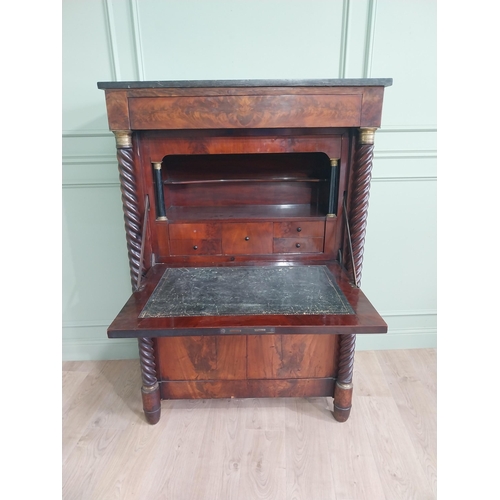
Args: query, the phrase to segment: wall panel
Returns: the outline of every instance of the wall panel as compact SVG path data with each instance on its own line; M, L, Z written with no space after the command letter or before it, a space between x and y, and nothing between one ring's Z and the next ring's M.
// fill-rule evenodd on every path
M63 204L63 248L62 315L64 348L76 342L82 342L87 346L94 342L98 345L107 342L106 329L112 317L117 314L130 294L130 279L127 275L128 264L121 207L120 191L117 183L109 185L105 183L83 184L73 178L73 184L67 182L64 187L62 200ZM82 351L81 355L87 358L87 353Z
M62 106L63 110L62 123L63 130L98 129L107 129L107 121L102 109L102 97L94 82L100 79L114 79L114 72L109 33L103 2L94 0L87 1L73 0L63 0L62 56L63 68L62 76L63 80Z
M436 124L436 80L437 76L436 35L436 2L431 0L376 0L375 25L370 77L380 77L390 74L394 81L394 85L385 100L382 123L386 126L432 126Z
M425 310L436 308L436 257L435 253L437 233L435 220L436 212L436 180L428 178L411 177L409 181L399 178L379 182L375 178L372 186L366 242L362 288L381 313L402 310L406 311L414 309Z
M286 2L279 0L236 2L229 0L222 0L203 2L189 0L181 2L137 2L145 79L230 79L313 78L338 77L342 20L342 3L320 0L312 2L300 1Z

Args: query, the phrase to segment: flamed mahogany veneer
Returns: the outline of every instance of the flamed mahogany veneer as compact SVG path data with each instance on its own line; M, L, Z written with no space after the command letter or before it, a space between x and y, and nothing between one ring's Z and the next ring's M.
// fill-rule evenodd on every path
M392 79L100 82L97 87L105 91L109 127L115 135L133 294L108 329L109 338L138 338L141 367L143 407L147 421L153 425L160 419L161 399L177 398L334 397L334 419L345 422L351 410L353 366L356 334L387 333L387 326L360 289L375 130L380 127L384 89L392 84Z

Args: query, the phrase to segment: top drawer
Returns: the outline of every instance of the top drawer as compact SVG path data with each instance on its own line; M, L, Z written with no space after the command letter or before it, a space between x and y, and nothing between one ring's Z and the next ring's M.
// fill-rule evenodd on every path
M185 129L270 128L309 127L344 127L361 126L362 92L358 90L348 94L328 95L314 94L302 95L241 95L205 96L133 97L129 99L130 127L135 130L160 129Z
M274 238L303 238L324 237L325 224L324 221L316 221L312 222L302 221L295 221L291 222L274 222Z
M252 254L273 254L273 242L272 233L273 229L272 222L263 222L255 223L224 223L222 235L222 248L224 254L235 254L239 255Z
M188 223L182 224L178 223L174 223L169 225L170 240L197 239L221 239L221 223Z

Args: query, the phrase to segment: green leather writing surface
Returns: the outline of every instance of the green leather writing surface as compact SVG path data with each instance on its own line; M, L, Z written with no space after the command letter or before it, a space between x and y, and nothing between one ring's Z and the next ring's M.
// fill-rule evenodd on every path
M140 315L141 318L162 317L256 315L312 315L355 314L342 292L336 284L333 276L326 266L318 265L306 266L214 267L184 268L173 268L167 269Z

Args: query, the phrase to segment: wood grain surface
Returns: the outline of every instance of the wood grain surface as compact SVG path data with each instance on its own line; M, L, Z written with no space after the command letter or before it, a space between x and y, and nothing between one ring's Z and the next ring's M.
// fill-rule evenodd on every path
M135 500L143 498L177 500L233 499L320 500L432 500L436 498L437 469L436 460L436 350L358 351L354 371L354 404L349 421L341 424L332 418L332 402L330 398L239 399L162 401L162 419L153 427L145 422L139 390L141 383L140 367L137 361L63 362L62 434L62 499L67 500Z
M305 127L342 127L359 126L361 121L362 101L362 93L348 95L283 95L279 96L259 95L196 97L191 96L179 97L129 97L129 112L131 119L131 128L135 130L185 129L268 128Z

